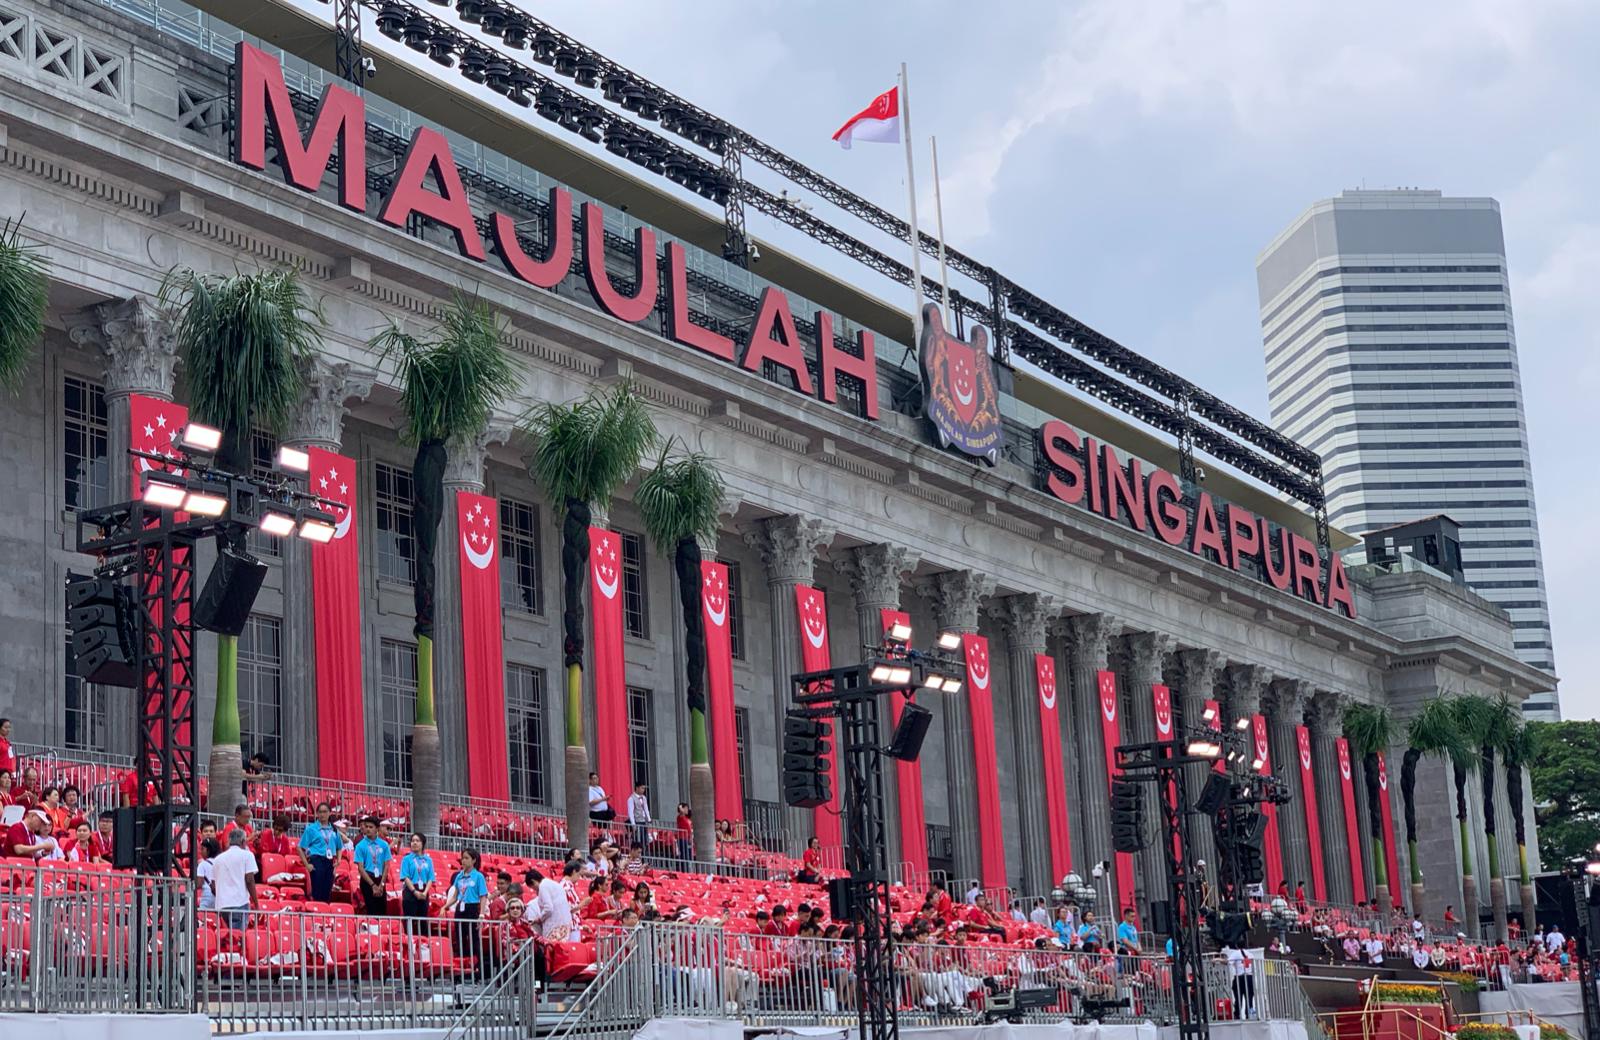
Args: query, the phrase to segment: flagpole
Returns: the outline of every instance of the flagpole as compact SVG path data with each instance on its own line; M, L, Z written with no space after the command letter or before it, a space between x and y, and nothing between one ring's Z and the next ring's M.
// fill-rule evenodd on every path
M946 327L952 329L949 285L946 260L945 232L943 222L941 189L936 137L930 135L930 142L932 157L932 172L936 210L936 224L938 243L938 256L940 281L942 292L943 311Z
M917 197L914 173L914 139L911 128L907 65L903 62L900 69L899 98L899 108L906 160L906 178L908 193L908 236L911 252L914 339L912 349L920 349L922 326L922 314L923 290L920 258L921 254L917 214Z

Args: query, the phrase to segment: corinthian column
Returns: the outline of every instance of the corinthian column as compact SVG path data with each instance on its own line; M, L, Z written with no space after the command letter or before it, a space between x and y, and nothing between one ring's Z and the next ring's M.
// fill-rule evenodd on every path
M954 877L963 881L981 877L982 864L978 830L974 755L971 710L965 682L960 693L944 696L942 716L945 751L949 817L952 838ZM936 623L941 631L976 633L983 600L993 593L994 580L971 571L951 571L937 575L921 589L933 601Z
M1175 701L1179 707L1178 722L1185 727L1205 728L1206 723L1203 716L1206 700L1215 699L1217 679L1224 665L1223 657L1218 651L1203 648L1183 650L1176 654L1180 688ZM1193 820L1190 832L1194 857L1205 862L1207 875L1214 887L1219 863L1216 853L1214 818L1207 816ZM1188 767L1185 775L1186 787L1191 799L1198 797L1211 772L1211 767L1199 764Z
M1113 905L1097 907L1097 912L1108 921L1115 917L1115 864L1110 835L1109 789L1106 776L1104 736L1100 720L1098 672L1107 668L1109 644L1121 625L1114 617L1104 614L1082 614L1069 619L1073 707L1071 724L1078 737L1077 753L1073 757L1079 773L1080 811L1073 823L1076 843L1082 854L1074 857L1078 872L1088 878L1095 863L1107 863L1107 882Z
M774 719L782 720L791 700L791 676L800 669L798 620L795 586L813 582L817 551L833 539L834 528L820 519L795 515L765 519L745 534L746 542L761 554L767 571L771 636L773 699ZM796 853L812 831L812 815L809 811L785 807L784 812L787 850ZM782 726L777 727L780 754Z
M1343 699L1334 692L1321 691L1306 699L1303 717L1309 732L1312 754L1312 767L1318 802L1318 820L1322 838L1320 847L1311 849L1309 854L1322 857L1327 899L1347 905L1355 903L1353 883L1346 849L1342 781L1335 742L1339 735L1343 706Z
M1035 655L1047 652L1049 623L1060 610L1052 596L1037 594L1013 595L998 601L997 613L1003 624L1007 642L1008 670L1012 686L1012 727L1015 751L1022 861L1022 892L1038 894L1047 893L1058 880L1052 868L1044 780L1044 749L1037 698Z
M1309 836L1304 813L1304 794L1295 727L1300 724L1303 709L1310 697L1310 684L1305 681L1279 678L1272 681L1269 692L1268 731L1274 773L1285 782L1291 800L1286 805L1278 807L1278 828L1285 875L1293 892L1295 884L1303 882L1310 891L1311 875Z
M907 574L915 568L919 560L918 554L910 549L885 543L855 547L840 555L834 567L849 580L857 608L859 646L877 646L882 640L881 611L900 609L901 590ZM890 864L899 863L901 842L898 807L898 771L891 762L884 770L885 812L891 822L887 828ZM887 732L892 724L892 716L886 714L881 723Z
M1152 686L1162 682L1166 657L1175 649L1174 637L1162 633L1140 632L1126 635L1123 641L1128 666L1123 679L1130 706L1122 738L1124 743L1147 743L1156 739ZM1139 784L1147 846L1135 859L1137 887L1143 898L1142 920L1147 922L1150 901L1165 898L1168 874L1157 784Z

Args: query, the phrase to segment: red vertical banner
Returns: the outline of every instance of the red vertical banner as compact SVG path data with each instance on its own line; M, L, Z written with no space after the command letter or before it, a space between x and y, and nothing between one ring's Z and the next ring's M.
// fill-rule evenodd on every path
M1001 814L993 705L992 672L988 641L981 635L967 633L962 636L967 678L966 693L971 714L977 811L980 846L981 875L984 887L994 889L1006 888L1008 882Z
M1174 739L1175 728L1170 688L1163 684L1153 684L1151 689L1154 712L1155 730L1155 740L1160 741L1170 741ZM1169 810L1177 810L1177 795L1175 781L1169 780L1162 786L1162 799ZM1175 853L1181 862L1182 851L1178 836L1174 834L1172 843ZM1182 750L1175 750L1174 754L1181 754Z
M1043 752L1043 780L1045 795L1045 808L1053 880L1057 882L1072 870L1071 846L1064 758L1064 742L1061 735L1058 707L1058 687L1054 660L1049 654L1037 653L1034 658L1037 700Z
M806 671L819 671L831 668L831 661L825 592L812 586L801 584L796 586L796 601L800 640L802 668ZM834 731L830 740L834 750L827 758L829 779L833 796L829 804L814 808L814 831L824 849L831 849L842 845L841 806L842 793L838 764L838 753L841 737L836 720L832 725Z
M133 394L129 397L130 444L134 450L175 460L169 463L137 456L131 456L133 495L141 497L145 484L145 474L154 471L183 475L183 468L176 464L180 451L177 441L189 418L186 406L144 395ZM157 688L146 691L147 707L146 714L161 714L161 693ZM162 723L151 735L157 746L165 746L165 727ZM181 684L173 696L180 698L193 696L187 684ZM192 733L182 732L175 735L179 745L192 743ZM177 561L182 562L190 550L178 549L174 554ZM152 611L154 621L160 621L161 610L158 604ZM193 797L193 791L178 791L178 797ZM184 711L184 705L175 702L174 711ZM159 644L159 635L151 632L151 638ZM199 590L190 588L190 595L198 595Z
M310 545L315 679L316 683L318 775L326 779L355 783L367 782L360 604L359 526L353 512L357 500L356 465L350 458L322 448L309 447L309 490L315 495L344 505L324 508L335 520L334 537L327 543Z
M1120 774L1115 765L1115 748L1120 742L1119 705L1114 672L1103 670L1097 673L1097 694L1102 728L1109 798L1110 783ZM1132 853L1115 853L1115 871L1118 891L1116 917L1120 918L1121 910L1135 906L1134 862Z
M508 803L510 796L504 678L503 634L499 558L498 503L494 498L458 490L456 500L465 694L469 792L475 797Z
M1353 885L1353 896L1356 902L1361 903L1367 900L1360 836L1360 829L1356 805L1353 777L1353 765L1349 743L1346 738L1340 737L1335 742L1340 777L1344 814L1346 847Z
M728 610L728 573L726 564L702 560L702 594L701 601L705 632L706 672L716 817L733 821L744 821L742 782L738 754L734 688Z
M1277 817L1277 805L1265 802L1260 808L1267 821L1263 852L1267 892L1275 895L1284 880L1282 855ZM1258 713L1252 716L1254 771L1261 775L1272 775L1272 766L1266 716Z
M1377 757L1383 833L1387 874L1392 904L1397 907L1403 904L1402 894L1404 887L1400 881L1397 842L1393 814L1392 800L1390 795L1385 756L1379 751Z
M927 874L928 868L924 798L920 761L900 761L895 762L901 858L919 878ZM883 609L880 614L881 632L885 634L896 624L910 625L909 614L902 611ZM898 726L906 699L901 693L891 695L892 726Z
M597 772L611 807L620 819L625 819L627 799L631 792L633 775L629 735L625 656L623 638L621 538L614 532L598 527L589 528L591 584L590 610L592 631L591 654L595 700Z
M1321 852L1323 848L1318 812L1319 806L1312 766L1312 750L1309 729L1304 725L1295 726L1296 744L1300 770L1302 795L1310 852L1313 897L1318 903L1327 899L1324 864Z

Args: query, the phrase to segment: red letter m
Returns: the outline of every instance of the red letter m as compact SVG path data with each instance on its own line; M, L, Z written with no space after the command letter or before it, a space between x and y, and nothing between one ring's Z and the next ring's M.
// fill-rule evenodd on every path
M234 108L237 118L234 161L249 168L264 170L269 120L278 152L278 161L287 182L308 192L316 192L332 159L336 144L339 148L339 201L344 207L365 213L365 128L363 99L331 83L324 91L307 138L302 138L279 61L260 50L241 41L236 47Z

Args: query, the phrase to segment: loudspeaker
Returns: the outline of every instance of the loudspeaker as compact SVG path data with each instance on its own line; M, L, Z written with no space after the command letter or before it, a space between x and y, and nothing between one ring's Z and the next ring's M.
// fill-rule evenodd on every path
M1580 922L1577 911L1574 884L1572 878L1560 877L1556 890L1557 902L1558 922L1561 931L1568 936L1576 936Z
M105 685L138 686L136 614L131 587L107 579L69 573L66 589L66 618L71 637L71 673L89 681Z
M1150 929L1153 933L1171 935L1175 929L1171 911L1171 903L1167 900L1157 900L1150 903L1150 912L1149 921Z
M113 866L117 869L131 869L136 867L139 825L137 808L129 807L114 809L112 848Z
M829 916L834 921L847 921L855 916L855 908L850 878L840 877L828 881L827 886L830 909Z
M1214 816L1226 805L1230 789L1230 782L1225 774L1212 772L1194 804L1194 810L1200 813Z
M893 733L887 753L890 758L905 761L915 761L919 756L921 748L933 717L929 710L909 701L903 707L900 720Z
M199 628L230 636L237 636L243 632L254 602L268 570L265 563L245 553L224 549L220 554L193 609L193 621Z

